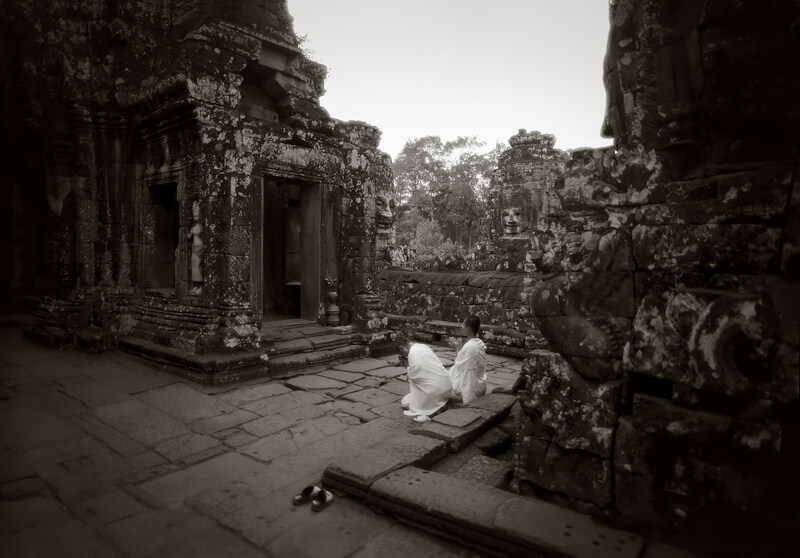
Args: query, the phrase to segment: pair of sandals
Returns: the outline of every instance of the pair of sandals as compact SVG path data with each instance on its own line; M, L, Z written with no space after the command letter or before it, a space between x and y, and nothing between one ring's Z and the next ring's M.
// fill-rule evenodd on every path
M331 492L315 485L311 485L306 487L298 494L293 497L293 505L301 505L311 501L311 507L312 511L320 511L330 504L334 497Z

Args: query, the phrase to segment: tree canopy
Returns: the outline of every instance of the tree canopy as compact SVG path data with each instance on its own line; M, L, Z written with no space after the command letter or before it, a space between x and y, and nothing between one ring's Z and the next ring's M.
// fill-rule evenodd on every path
M445 142L438 136L426 136L408 141L393 163L395 190L399 203L399 214L397 222L397 241L402 244L410 243L416 236L422 221L432 221L437 226L433 229L423 226L423 230L436 230L454 246L458 245L468 250L481 237L481 224L486 214L486 201L491 175L497 165L498 156L506 147L500 143L488 152L484 149L485 143L474 137L459 137L454 140Z

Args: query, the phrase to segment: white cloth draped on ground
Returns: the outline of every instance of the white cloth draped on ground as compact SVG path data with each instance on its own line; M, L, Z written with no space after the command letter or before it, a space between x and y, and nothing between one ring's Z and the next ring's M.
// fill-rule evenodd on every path
M426 345L415 343L409 349L407 374L411 391L402 400L402 404L409 407L403 413L408 416L429 416L439 410L447 403L451 393L451 385L450 376L433 350Z
M458 352L453 365L448 371L451 379L453 394L461 398L464 404L486 393L486 348L484 342L476 337L468 340Z

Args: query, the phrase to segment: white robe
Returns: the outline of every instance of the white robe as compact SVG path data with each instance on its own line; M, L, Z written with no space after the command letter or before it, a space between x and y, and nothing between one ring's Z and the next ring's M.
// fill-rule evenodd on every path
M447 371L431 348L424 344L414 343L409 349L407 374L411 391L402 400L402 404L409 407L403 413L408 416L429 416L442 408L448 401L451 394L451 381Z
M453 365L448 371L451 380L453 393L456 397L460 397L464 404L486 393L486 347L482 340L475 338L468 340L458 352Z

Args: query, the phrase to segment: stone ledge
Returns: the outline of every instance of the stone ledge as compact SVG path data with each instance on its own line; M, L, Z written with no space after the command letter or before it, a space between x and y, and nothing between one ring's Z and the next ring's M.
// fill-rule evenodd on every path
M441 536L446 536L487 553L498 556L568 556L592 558L599 556L637 557L643 551L644 543L640 537L632 533L603 526L582 514L531 498L519 496L482 484L413 467L406 467L390 473L372 484L367 497L368 505L377 510L390 513L401 521Z
M447 452L444 442L421 436L415 436L408 433L399 433L384 440L344 460L332 464L323 473L322 482L327 486L340 489L352 495L365 499L372 483L393 471L409 465L424 467L432 464L446 456Z
M456 453L472 442L495 425L503 421L516 400L515 395L493 393L478 398L460 408L450 409L438 415L431 421L418 428L412 429L410 433L434 438L445 441L450 452Z

